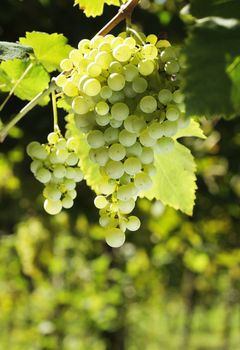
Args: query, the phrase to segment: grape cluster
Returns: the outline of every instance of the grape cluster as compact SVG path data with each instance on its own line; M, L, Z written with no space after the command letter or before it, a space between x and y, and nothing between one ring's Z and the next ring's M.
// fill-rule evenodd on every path
M129 215L134 208L137 197L152 186L151 177L155 174L154 157L158 153L170 151L174 146L173 138L179 127L184 127L182 96L178 88L178 82L177 75L180 68L176 51L167 40L160 40L154 35L145 36L140 32L141 42L125 32L116 37L112 35L97 36L90 40L85 39L80 41L77 49L72 50L69 57L61 62L63 73L56 78L56 83L70 102L76 125L86 136L90 149L89 156L91 160L99 165L100 172L107 181L101 185L101 192L96 197L94 202L96 207L100 210L100 225L106 229L106 240L109 245L115 247L121 246L124 242L126 229L134 231L140 227L140 220L135 216Z
M41 144L38 142L31 142L27 147L27 153L32 159L30 168L35 177L39 182L43 183L45 187L43 191L43 194L45 198L44 204L44 208L46 212L52 215L58 214L63 208L67 209L73 207L73 201L77 194L75 188L77 183L83 179L83 174L78 165L79 160L75 150L75 142L71 138L67 140L58 133L57 132L53 132L48 135L48 144Z

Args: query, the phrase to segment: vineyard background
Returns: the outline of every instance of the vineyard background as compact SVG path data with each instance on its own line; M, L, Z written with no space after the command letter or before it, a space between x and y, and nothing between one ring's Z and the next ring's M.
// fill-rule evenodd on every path
M207 140L185 139L181 141L191 148L197 162L198 190L193 216L189 217L161 204L143 199L138 202L137 213L143 223L140 231L128 234L126 243L122 248L115 250L107 247L101 236L98 225L98 213L93 203L94 195L83 182L78 187L78 198L73 209L64 212L55 217L50 217L42 210L41 185L34 180L29 169L30 161L25 152L26 145L33 140L44 142L52 127L52 115L51 104L46 107L37 107L16 127L11 130L10 135L1 146L0 151L0 348L11 350L106 350L173 350L177 349L202 350L238 350L240 342L240 241L239 237L240 217L240 178L239 169L240 126L237 118L229 121L217 116L210 121L203 117L201 121ZM88 18L68 0L2 0L0 6L0 39L14 42L28 31L38 31L63 33L69 40L69 45L76 46L80 39L92 37L116 12L116 7L105 7L104 15L96 18ZM133 20L146 34L155 33L181 46L186 38L186 26L179 11L187 1L145 1L134 12ZM1 121L6 121L24 105L22 101L13 96L1 113ZM64 113L60 111L60 125L64 126ZM117 33L125 27L121 24L112 32Z

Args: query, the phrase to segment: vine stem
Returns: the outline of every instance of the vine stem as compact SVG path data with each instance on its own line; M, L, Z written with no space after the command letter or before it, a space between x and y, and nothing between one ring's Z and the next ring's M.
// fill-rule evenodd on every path
M43 97L47 96L57 89L57 87L53 79L48 88L47 88L37 95L36 97L23 107L17 115L15 115L13 119L3 127L0 130L0 142L3 142L7 136L11 128L17 124L28 112L36 106ZM127 18L129 19L134 9L138 4L140 0L128 0L125 4L121 5L117 14L94 36L102 35L103 36L107 34L121 22Z
M53 115L53 124L54 130L55 132L59 132L58 119L58 114L56 101L56 97L55 90L53 90L52 93L52 99Z
M131 15L135 7L136 7L140 0L129 0L128 2L120 6L118 13L96 34L96 36L101 35L103 36L109 33L112 29L116 27L119 23L127 18L131 17Z
M37 95L27 104L26 104L14 118L0 130L0 142L3 142L7 136L9 132L10 129L14 126L31 110L38 104L40 100L46 96L47 96L53 91L56 89L56 85L54 81L52 81L49 86L48 88L41 92Z

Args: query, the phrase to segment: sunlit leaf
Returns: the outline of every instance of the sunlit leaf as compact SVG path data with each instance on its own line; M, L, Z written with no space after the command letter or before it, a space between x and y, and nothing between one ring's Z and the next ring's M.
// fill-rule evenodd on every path
M86 0L75 0L75 5L79 5L80 9L84 11L84 14L88 17L95 17L101 15L102 15L104 7L105 4L110 5L120 6L120 1L118 0L90 0L92 1ZM122 2L126 2L126 0L125 1Z

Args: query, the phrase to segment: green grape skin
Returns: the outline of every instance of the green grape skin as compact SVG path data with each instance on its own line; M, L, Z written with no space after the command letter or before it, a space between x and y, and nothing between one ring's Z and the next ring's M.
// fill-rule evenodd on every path
M124 169L126 173L130 175L134 175L140 172L142 167L141 161L138 158L134 157L130 157L126 159L124 163Z
M95 204L96 208L100 209L104 209L108 204L108 202L106 198L107 197L105 197L101 195L97 195L99 196L95 197L94 202L94 206Z
M116 143L111 145L108 151L109 158L111 158L113 160L118 161L122 160L125 156L126 154L126 150L124 146L118 143Z
M47 213L51 215L55 215L61 212L62 208L62 202L60 200L56 200L46 199L44 202L44 208Z
M138 217L134 216L129 216L128 219L127 225L126 225L128 230L132 231L136 231L140 228L141 224L141 223Z
M62 206L63 208L68 209L72 207L74 203L72 198L68 195L66 195L62 200Z
M55 201L61 200L60 199L62 195L62 192L59 190L57 186L51 183L49 183L44 189L43 194L46 199L49 199Z
M51 176L52 176L50 171L48 169L44 168L41 168L37 170L36 175L36 179L40 182L44 184L49 182L51 180Z
M123 231L121 229L117 228L109 228L106 235L106 242L110 247L114 248L118 248L122 246L124 244L125 240L125 235Z

